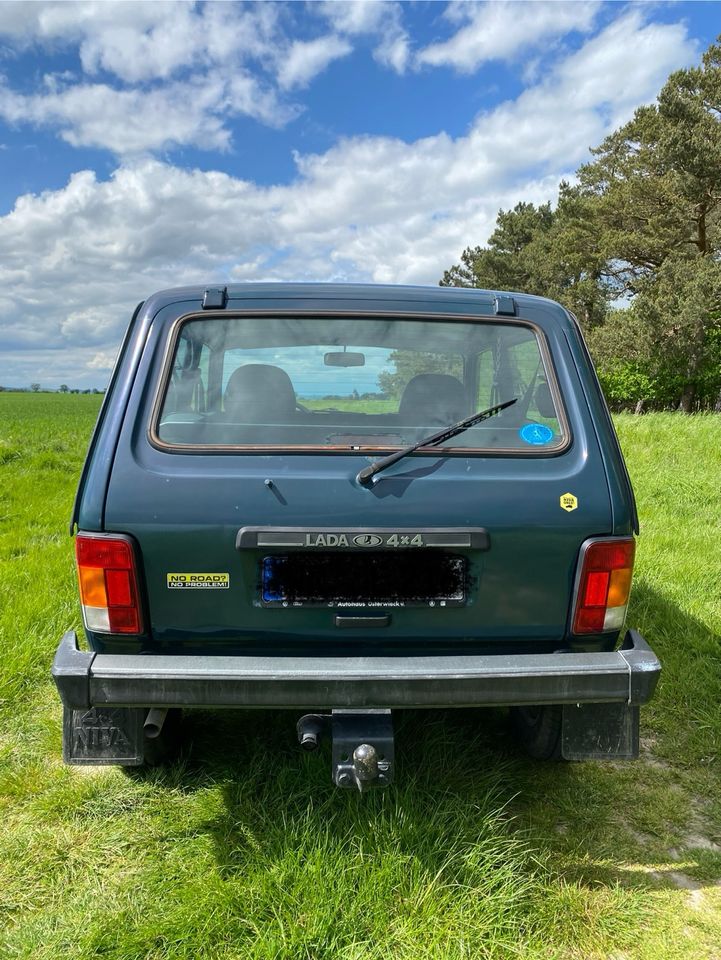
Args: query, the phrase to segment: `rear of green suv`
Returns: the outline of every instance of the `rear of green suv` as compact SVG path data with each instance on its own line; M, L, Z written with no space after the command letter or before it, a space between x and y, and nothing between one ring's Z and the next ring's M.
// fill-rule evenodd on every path
M309 749L327 732L334 740L334 779L342 787L389 783L393 776L391 711L398 708L506 705L530 753L570 758L635 756L638 748L638 706L651 696L661 667L639 634L624 630L637 527L633 494L603 398L576 323L561 306L541 298L445 288L253 285L164 291L144 303L133 317L89 451L76 502L78 574L89 651L65 634L53 670L66 709L65 756L69 762L143 763L166 732L167 712L184 707L279 707L309 712L297 722L299 739Z

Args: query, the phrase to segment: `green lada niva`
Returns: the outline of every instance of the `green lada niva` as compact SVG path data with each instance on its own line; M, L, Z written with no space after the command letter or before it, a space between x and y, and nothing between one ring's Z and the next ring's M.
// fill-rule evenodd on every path
M125 336L82 472L72 519L87 650L69 630L58 649L52 671L64 706L64 755L67 762L136 765L160 759L176 734L180 708L281 708L296 712L298 740L306 750L331 737L333 781L355 789L390 783L394 774L392 710L503 706L532 757L572 759L634 757L638 751L639 705L651 698L661 665L638 632L624 629L638 524L632 489L607 408L578 325L563 307L544 298L472 289L304 284L241 284L165 290L138 305Z

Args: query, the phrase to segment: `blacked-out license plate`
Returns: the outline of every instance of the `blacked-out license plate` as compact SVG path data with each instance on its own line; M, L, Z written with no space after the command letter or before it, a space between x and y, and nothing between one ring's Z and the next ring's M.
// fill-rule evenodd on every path
M401 554L368 550L356 553L342 554L336 552L293 553L263 557L261 563L261 598L264 606L281 607L350 607L357 608L438 606L443 607L464 605L466 596L466 561L463 557L432 551L408 551Z

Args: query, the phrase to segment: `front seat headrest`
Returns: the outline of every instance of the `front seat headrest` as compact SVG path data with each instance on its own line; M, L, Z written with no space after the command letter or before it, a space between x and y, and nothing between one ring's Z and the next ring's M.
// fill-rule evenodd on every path
M410 423L449 425L461 419L465 411L465 391L462 383L452 375L427 373L417 375L410 379L404 389L399 406L399 415Z
M261 423L285 423L292 420L296 409L296 395L290 378L284 370L277 366L266 364L245 364L235 370L229 379L225 389L224 400L225 411L231 418L240 422Z
M541 416L548 419L554 418L557 416L550 388L547 382L542 381L535 390L534 397L535 406Z

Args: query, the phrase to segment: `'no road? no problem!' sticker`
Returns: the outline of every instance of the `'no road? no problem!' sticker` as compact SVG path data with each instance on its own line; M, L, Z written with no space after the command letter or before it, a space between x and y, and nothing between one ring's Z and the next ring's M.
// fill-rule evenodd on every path
M208 573L196 572L190 573L187 572L183 573L167 573L167 585L168 589L225 589L229 588L229 573Z

